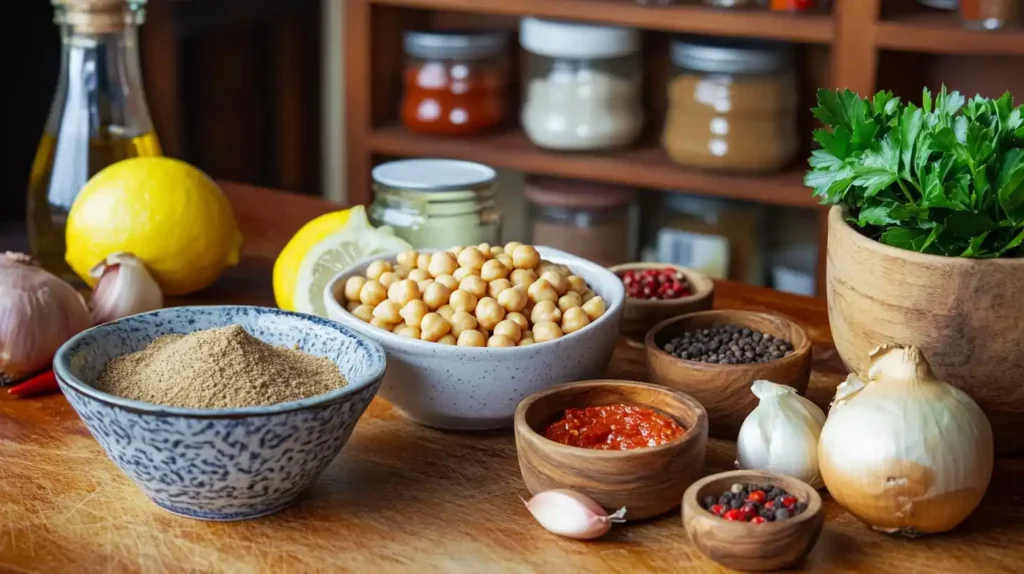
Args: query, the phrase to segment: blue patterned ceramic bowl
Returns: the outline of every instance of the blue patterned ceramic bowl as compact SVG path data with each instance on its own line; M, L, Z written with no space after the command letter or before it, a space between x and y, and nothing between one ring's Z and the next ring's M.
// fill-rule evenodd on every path
M65 396L108 455L157 505L178 515L209 520L240 520L267 515L287 507L335 458L380 386L385 369L385 354L380 344L332 321L268 308L242 306L172 307L134 316L87 330L68 341L56 354L53 367ZM158 337L241 324L250 334L268 343L291 346L336 361L349 385L319 396L270 406L213 410L168 407L130 400L101 392L91 386L111 359L140 350Z

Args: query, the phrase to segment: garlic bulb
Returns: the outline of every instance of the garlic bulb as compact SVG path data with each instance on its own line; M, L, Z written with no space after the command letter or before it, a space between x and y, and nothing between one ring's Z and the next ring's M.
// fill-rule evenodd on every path
M556 489L538 493L528 501L524 501L529 511L544 528L558 535L581 540L593 539L604 535L611 527L612 523L625 522L626 509L622 508L610 515L596 502L583 494L568 489Z
M808 483L817 488L823 486L818 467L818 439L826 418L824 412L810 400L798 394L795 388L766 381L754 381L751 390L760 400L759 405L745 418L737 439L737 468L766 470L798 479Z
M0 255L0 384L13 382L49 367L58 348L71 337L90 326L89 311L82 297L73 287L52 274L40 268L26 255L8 252Z
M117 253L109 256L91 270L90 275L98 280L90 302L93 324L100 324L136 314L158 309L163 306L163 294L158 284L145 267L142 260L130 253Z
M834 499L851 513L877 530L911 535L942 532L952 529L969 515L979 504L989 484L994 460L992 430L988 420L975 402L963 392L949 384L936 379L929 365L916 347L883 346L872 352L867 382L852 375L837 390L835 400L821 434L819 446L819 463L824 481Z

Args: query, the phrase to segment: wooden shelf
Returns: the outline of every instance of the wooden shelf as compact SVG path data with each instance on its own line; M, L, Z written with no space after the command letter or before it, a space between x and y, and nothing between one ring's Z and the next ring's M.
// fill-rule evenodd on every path
M495 167L520 170L528 173L594 181L679 192L689 192L771 204L814 209L819 205L802 182L804 168L799 165L786 172L753 176L724 175L682 168L670 162L660 148L652 146L618 152L597 154L569 154L546 151L533 145L520 131L468 139L448 139L413 134L400 127L384 127L372 130L368 137L367 145L373 153L402 157L430 155L438 157L475 161Z
M924 13L905 16L879 21L875 27L876 44L881 49L941 54L986 55L1024 55L1024 30L1018 28L998 31L976 31L963 28L956 14L940 14Z
M523 15L618 25L652 30L726 36L753 37L804 43L830 43L834 36L833 20L829 14L788 15L758 10L723 10L696 4L687 4L665 7L643 7L630 0L369 0L373 4L413 8L511 16L519 17Z

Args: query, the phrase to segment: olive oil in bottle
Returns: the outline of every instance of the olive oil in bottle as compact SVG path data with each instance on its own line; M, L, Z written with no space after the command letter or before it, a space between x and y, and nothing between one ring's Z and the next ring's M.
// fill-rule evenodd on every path
M160 145L152 126L142 86L136 31L143 20L145 0L53 0L56 22L61 29L62 53L60 78L51 111L33 163L28 189L28 226L31 249L44 268L73 282L78 279L64 260L66 219L71 206L82 187L95 173L116 162L134 157L162 155Z

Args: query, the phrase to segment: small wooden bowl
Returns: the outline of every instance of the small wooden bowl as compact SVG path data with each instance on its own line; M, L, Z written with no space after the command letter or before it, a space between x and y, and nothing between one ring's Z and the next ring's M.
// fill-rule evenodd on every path
M744 571L772 571L796 565L806 557L816 543L823 528L824 516L821 497L813 487L799 480L763 471L749 470L737 470L708 476L692 484L685 492L682 503L682 519L691 543L707 557L723 566ZM735 483L770 483L785 490L807 504L807 509L802 513L787 520L756 525L744 522L728 521L712 514L701 507L700 500L707 495L719 496Z
M711 437L735 440L745 418L758 405L758 399L749 388L754 380L765 380L794 387L801 395L805 392L809 381L812 353L811 339L799 325L778 315L738 310L716 310L690 314L664 321L651 329L646 336L645 347L651 382L680 390L696 399L708 412ZM662 350L662 346L680 333L699 328L708 328L730 324L751 329L785 339L792 343L794 351L780 359L765 363L739 364L717 364L680 359Z
M701 475L707 442L708 419L703 407L696 401L680 392L645 383L615 380L597 380L565 384L533 395L520 403L516 411L514 425L519 464L526 486L532 494L559 488L570 489L586 494L610 512L626 506L628 520L638 520L662 514L678 507L683 493ZM627 404L651 408L672 417L686 429L685 434L667 445L622 451L597 450L564 445L547 439L541 434L547 425L559 419L567 408Z
M648 300L631 298L627 296L620 325L620 333L627 338L642 341L648 330L658 323L668 318L690 313L711 309L714 301L714 283L710 278L689 268L661 263L626 263L609 268L617 275L626 271L641 271L651 269L673 268L683 274L691 288L692 294L686 297L666 300Z

